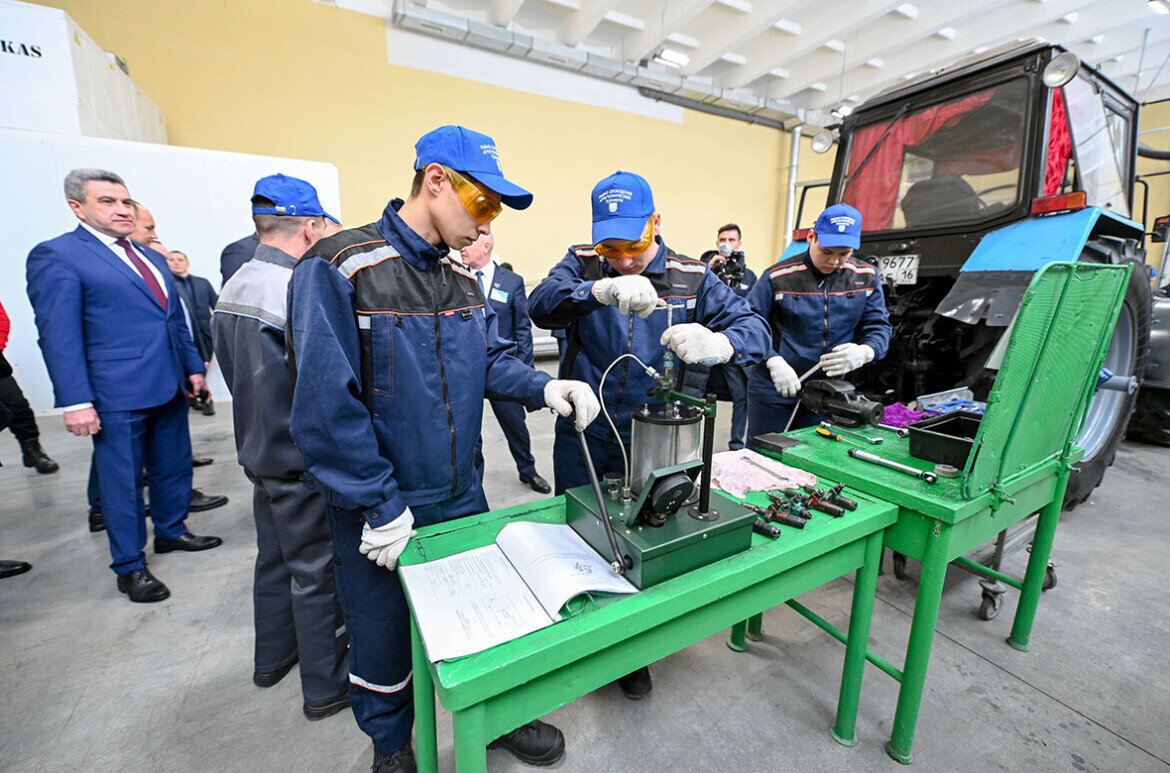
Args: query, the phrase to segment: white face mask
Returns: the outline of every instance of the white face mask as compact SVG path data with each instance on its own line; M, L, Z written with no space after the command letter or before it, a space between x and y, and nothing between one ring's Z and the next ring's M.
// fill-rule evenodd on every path
M729 257L732 254L733 250L730 244L726 243L723 243L718 246L718 250L721 255L725 257Z

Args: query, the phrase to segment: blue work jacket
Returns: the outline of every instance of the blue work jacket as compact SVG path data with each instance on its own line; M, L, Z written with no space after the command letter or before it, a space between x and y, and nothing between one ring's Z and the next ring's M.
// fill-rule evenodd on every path
M769 321L771 344L769 353L759 365L749 369L749 396L780 404L793 404L794 398L783 398L776 392L765 363L768 357L779 355L801 376L817 363L821 356L841 344L851 342L868 345L874 350L875 360L883 358L888 350L891 330L881 284L874 266L851 258L840 268L827 276L816 270L807 251L778 262L765 271L748 296L752 309Z
M619 275L588 245L575 245L534 290L529 300L529 312L536 325L553 330L568 328L567 359L576 352L560 376L584 381L596 390L605 371L623 354L630 353L662 373L665 348L659 341L668 324L667 310L655 310L645 320L632 313L623 317L617 308L600 304L591 293L595 280ZM652 282L660 297L671 306L670 325L693 321L726 335L735 351L731 363L744 366L759 362L767 350L769 338L765 321L701 262L674 254L660 240L658 252L641 274ZM614 366L605 381L603 400L624 442L629 442L632 409L649 400L647 392L657 384L642 368L628 358ZM676 357L684 390L700 394L706 387L707 368L685 367ZM613 438L607 422L598 420L585 431L597 437Z
M319 242L298 262L290 280L288 330L295 372L291 429L307 465L311 484L335 508L358 511L372 527L384 526L410 506L433 504L461 496L474 481L476 443L480 433L484 398L518 401L533 409L544 406L543 389L551 377L530 368L511 354L512 343L498 339L496 316L486 303L473 274L448 257L446 246L433 246L407 226L396 212L402 201L394 200L377 223L342 232Z

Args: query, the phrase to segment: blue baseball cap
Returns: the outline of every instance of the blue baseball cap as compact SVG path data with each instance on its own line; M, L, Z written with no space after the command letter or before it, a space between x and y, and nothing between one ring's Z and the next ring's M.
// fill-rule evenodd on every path
M503 177L495 142L491 137L459 126L446 125L429 132L419 139L415 146L416 156L413 168L417 171L433 163L446 166L460 173L467 174L500 196L502 202L512 208L520 210L527 208L532 202L534 195Z
M618 171L598 182L591 193L592 215L592 243L596 244L609 239L637 241L645 231L647 219L655 210L651 188L645 179L634 173Z
M821 245L828 248L841 247L859 248L862 225L862 215L857 209L847 204L837 204L827 208L820 214L813 228Z
M317 192L313 185L304 180L278 173L259 179L254 186L252 213L257 214L268 214L282 216L311 217L324 217L339 225L341 221L324 211L318 200ZM273 202L274 206L257 206L256 201L257 197L263 197Z

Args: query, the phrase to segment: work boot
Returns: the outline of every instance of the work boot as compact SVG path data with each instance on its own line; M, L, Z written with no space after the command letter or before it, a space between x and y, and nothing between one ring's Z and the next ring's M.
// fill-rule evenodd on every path
M19 441L23 454L23 466L36 469L39 474L45 474L56 473L59 469L59 465L45 453L39 442L37 437Z
M625 676L621 677L618 681L619 686L627 698L631 700L640 700L650 693L652 688L651 676L648 667L643 667Z
M417 773L417 765L409 743L401 749L389 755L380 755L375 752L371 769L371 773Z
M528 764L539 766L546 766L554 764L563 758L565 751L564 737L560 730L553 726L537 719L502 736L489 744L488 749L506 749L518 759Z

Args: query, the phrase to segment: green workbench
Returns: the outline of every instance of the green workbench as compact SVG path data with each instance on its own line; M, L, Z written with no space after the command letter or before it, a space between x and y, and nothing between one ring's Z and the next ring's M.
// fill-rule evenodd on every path
M846 455L852 445L817 436L814 427L787 433L803 444L782 451L782 462L844 482L849 487L898 506L898 520L885 532L885 546L923 563L902 672L887 666L882 669L901 682L888 754L908 765L948 563L953 560L1022 590L1008 644L1026 652L1071 468L1084 453L1073 441L1079 433L1123 299L1130 268L1055 262L1036 274L1022 302L966 466L958 478L939 478L935 484ZM1027 568L1022 582L963 558L964 554L1035 512L1039 513ZM883 438L881 445L861 445L864 451L925 471L932 471L935 464L909 455L909 440L879 427L865 427L864 435ZM870 654L868 659L884 667L884 662Z
M819 514L802 530L784 526L778 541L753 534L750 549L626 597L572 604L564 621L468 657L431 664L412 621L413 667L417 756L421 772L438 769L434 694L453 715L456 769L461 773L485 770L487 742L621 677L733 625L742 641L744 619L857 570L834 733L840 740L853 737L884 530L895 522L896 507L849 491L861 504L858 510L838 519ZM399 563L410 566L491 544L500 530L512 520L565 523L564 497L558 497L423 528L410 541ZM763 495L755 494L748 501L765 504ZM568 737L569 754L576 740Z

